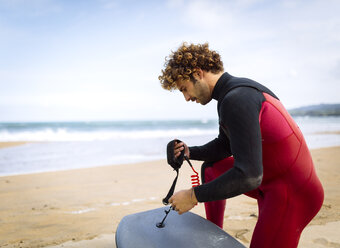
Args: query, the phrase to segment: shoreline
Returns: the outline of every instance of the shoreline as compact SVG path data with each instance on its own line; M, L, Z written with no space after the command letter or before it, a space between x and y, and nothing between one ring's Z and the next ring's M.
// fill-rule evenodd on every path
M10 173L6 174L6 173L0 174L0 178L3 177L14 176L25 175L29 175L50 172L64 171L71 170L75 170L85 168L94 168L106 166L111 166L135 163L142 163L150 161L156 161L162 159L162 158L157 157L159 158L149 159L142 159L138 161L138 160L131 162L121 163L123 162L113 163L101 163L100 165L94 164L96 165L90 165L82 167L74 167L59 169L50 169L38 171L29 171L17 173ZM8 148L25 145L27 144L38 143L47 143L60 142L58 141L0 141L0 149ZM339 135L340 137L340 130L338 131L331 131L315 132L312 134L317 135ZM338 143L337 141L335 144L331 144L326 146L316 147L310 148L311 151L321 149L335 147L340 146L340 144L336 144Z
M161 200L169 189L175 174L167 164L166 159L148 162L77 169L0 177L0 247L12 248L17 247L48 247L52 248L63 247L114 247L114 234L121 219L126 215L151 209L162 207ZM339 187L340 175L340 146L311 150L316 169L325 189L325 201L320 211L304 231L302 235L299 247L340 247L340 241L336 232L340 227L340 191ZM239 196L228 200L225 216L225 225L224 230L248 246L257 218L257 204L255 200L244 196ZM191 168L183 165L176 190L190 187ZM203 204L199 204L191 211L205 217ZM196 170L200 168L200 161L192 161Z
M34 142L26 141L1 141L0 144L0 149L4 148L8 148L9 147L23 145L28 143L32 143Z
M40 174L51 173L62 172L75 171L83 169L94 169L103 167L122 166L126 165L143 163L158 162L165 160L163 159L154 159L156 160L151 160L138 162L132 163L124 163L105 165L91 166L87 167L75 168L64 169L52 170L45 171L29 172L22 173L16 174L0 174L0 179L4 177L8 177L25 176L35 175Z

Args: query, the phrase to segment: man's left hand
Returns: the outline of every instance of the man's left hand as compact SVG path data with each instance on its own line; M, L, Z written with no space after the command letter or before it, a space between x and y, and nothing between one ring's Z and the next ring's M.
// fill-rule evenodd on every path
M192 209L198 202L196 198L195 193L193 188L189 189L180 191L175 193L169 200L174 210L176 210L180 215Z

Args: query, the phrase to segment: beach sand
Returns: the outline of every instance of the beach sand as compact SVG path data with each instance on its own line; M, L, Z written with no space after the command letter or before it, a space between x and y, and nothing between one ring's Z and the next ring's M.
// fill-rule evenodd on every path
M118 165L63 171L0 177L0 247L47 247L51 248L64 247L91 247L110 248L115 247L114 235L119 222L125 215L162 207L161 199L165 196L175 176L175 172L167 164L165 160L132 164ZM323 184L325 191L325 201L320 212L302 233L299 247L317 248L332 247L340 247L340 186L340 146L313 150L312 154L318 174ZM228 200L224 228L227 232L235 237L248 247L257 218L257 206L256 201L245 196L239 196ZM191 169L186 164L182 167L176 190L190 187L190 181ZM205 217L203 204L199 204L191 211ZM198 171L201 163L193 161L195 167Z
M0 148L4 148L14 146L22 145L27 143L31 143L32 142L18 141L15 141L11 142L0 142Z

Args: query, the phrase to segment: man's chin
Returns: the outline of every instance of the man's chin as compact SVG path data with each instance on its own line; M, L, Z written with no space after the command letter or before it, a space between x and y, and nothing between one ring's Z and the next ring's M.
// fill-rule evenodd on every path
M195 102L202 104L200 105L205 105L209 103L211 101L211 97L210 99L203 101L197 101Z

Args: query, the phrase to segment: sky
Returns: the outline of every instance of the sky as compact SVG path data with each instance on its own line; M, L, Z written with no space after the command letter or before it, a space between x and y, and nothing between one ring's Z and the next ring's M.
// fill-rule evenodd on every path
M334 0L238 0L230 1L208 0L170 0L166 1L80 0L0 0L0 122L31 121L94 121L117 120L172 119L217 119L216 103L213 99L206 107L193 102L186 102L179 91L168 92L161 87L158 78L164 66L165 58L185 41L189 43L209 43L209 47L221 54L225 70L232 75L250 78L270 88L288 108L324 103L340 103L340 0Z

